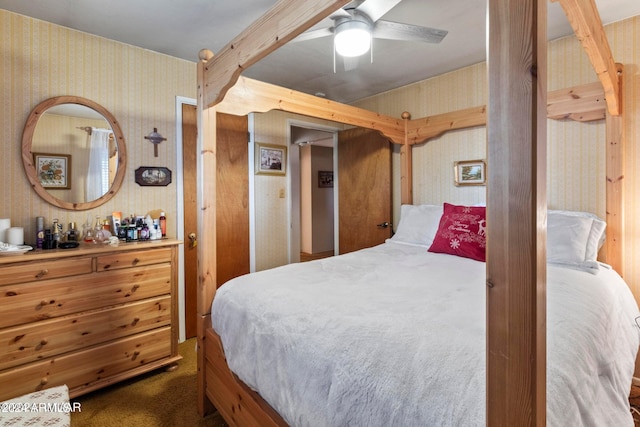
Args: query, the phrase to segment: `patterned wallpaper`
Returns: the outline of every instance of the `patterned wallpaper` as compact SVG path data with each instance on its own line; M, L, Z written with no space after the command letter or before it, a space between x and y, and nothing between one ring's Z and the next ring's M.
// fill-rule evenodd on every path
M288 176L254 175L255 209L256 213L255 226L256 255L255 264L256 271L278 266L288 263L289 215L288 215L290 191L288 184ZM344 125L328 121L274 110L267 113L254 114L254 141L264 143L280 145L286 145L289 133L290 121L294 120L298 123L305 123L323 127L344 128ZM280 198L280 191L285 191L285 198ZM291 156L292 150L288 150L288 155Z
M74 220L79 225L99 214L103 218L115 210L138 215L165 210L168 221L169 236L176 236L176 179L167 187L141 187L134 182L134 170L141 166L165 166L176 172L175 96L196 97L196 51L193 63L9 12L0 9L0 142L2 165L0 169L0 218L10 217L12 225L25 227L25 238L29 241L35 228L35 217L44 216L47 225L56 217L64 224ZM90 99L100 104L114 115L122 128L127 147L127 168L125 180L118 194L105 205L90 211L74 212L52 207L33 192L25 175L21 159L21 140L24 124L31 110L44 99L62 95L73 95ZM154 157L152 144L143 138L155 128L168 139L158 146L158 158Z
M140 166L165 166L176 169L175 96L196 97L196 63L189 62L0 10L0 143L3 166L0 170L0 218L10 217L13 225L25 226L25 235L32 233L36 216L43 215L48 223L53 218L81 223L97 215L105 216L115 209L128 214L160 210L167 211L169 234L176 234L176 183L166 188L140 187L134 182L134 170ZM95 100L116 116L123 130L128 150L127 174L122 188L114 199L93 211L71 212L51 207L32 191L24 174L20 155L22 128L31 109L44 99L59 95L76 95ZM550 207L592 211L604 217L604 121L588 124L549 120L548 198ZM640 302L640 219L640 151L636 146L640 129L640 16L606 26L615 60L625 65L624 96L626 146L625 159L625 277ZM485 158L485 129L451 132L414 148L414 203L482 203L485 199L483 188L453 186L453 161ZM414 118L485 104L487 95L485 63L481 63L359 101L358 106L397 117L408 110ZM259 176L256 181L257 209L259 216L256 226L258 258L256 266L260 269L286 262L287 217L285 203L275 194L288 185L282 178ZM550 90L596 81L596 77L581 47L573 36L550 42L548 86ZM256 141L286 144L288 115L279 113L256 115ZM153 146L143 138L155 127L168 139L159 146L159 157L153 157ZM399 187L395 184L394 213L399 212ZM397 149L394 158L395 177L399 175L399 153Z
M605 120L589 123L548 120L548 204L550 208L590 211L605 219ZM640 303L640 151L637 146L640 140L640 16L606 26L606 30L615 61L624 64L624 100L626 145L625 150L625 211L624 277ZM481 128L451 132L414 148L414 203L440 203L447 201L458 203L477 203L485 200L484 190L480 188L462 188L453 186L453 161L485 158L486 128ZM414 118L487 104L486 62L472 66L371 97L355 103L360 107L397 117L404 111L410 112ZM576 37L571 36L550 42L548 50L548 89L553 90L598 81L596 76ZM399 150L394 155L395 181L399 182ZM395 219L399 210L398 186L394 200Z

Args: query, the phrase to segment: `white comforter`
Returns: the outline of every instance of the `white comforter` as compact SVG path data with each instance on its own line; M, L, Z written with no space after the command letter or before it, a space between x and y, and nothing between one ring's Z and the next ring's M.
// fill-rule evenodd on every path
M304 264L294 264L237 278L220 287L212 305L212 324L222 341L229 366L245 383L256 390L293 426L472 426L485 424L485 263L449 255L429 253L423 248L389 242L370 249ZM597 275L549 265L548 272L548 303L547 422L549 426L634 426L627 401L639 339L638 329L634 322L639 310L625 282L614 272L603 267Z

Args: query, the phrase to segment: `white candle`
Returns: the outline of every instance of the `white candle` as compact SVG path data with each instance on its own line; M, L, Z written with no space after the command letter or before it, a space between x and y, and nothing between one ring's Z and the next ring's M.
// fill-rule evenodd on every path
M7 243L14 245L24 245L24 231L23 227L11 227L6 231L7 237Z
M8 218L0 218L0 242L8 243L7 241L7 237L6 232L10 227L10 219Z

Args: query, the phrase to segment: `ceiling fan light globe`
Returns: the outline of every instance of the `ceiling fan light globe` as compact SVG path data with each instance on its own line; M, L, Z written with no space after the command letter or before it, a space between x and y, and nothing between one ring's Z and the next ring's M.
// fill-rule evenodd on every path
M338 54L344 57L356 57L368 52L371 46L371 32L370 27L366 22L352 20L344 22L336 26L334 40L335 49Z

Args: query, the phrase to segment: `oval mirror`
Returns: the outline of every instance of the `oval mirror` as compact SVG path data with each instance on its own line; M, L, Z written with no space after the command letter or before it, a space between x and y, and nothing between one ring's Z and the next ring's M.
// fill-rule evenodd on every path
M25 125L22 142L22 159L27 177L36 193L46 201L55 206L71 210L87 210L104 204L116 194L124 180L126 160L126 150L123 134L114 116L100 105L90 100L75 96L60 96L45 100L36 106L30 114Z

